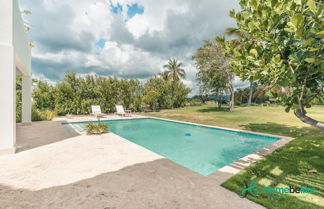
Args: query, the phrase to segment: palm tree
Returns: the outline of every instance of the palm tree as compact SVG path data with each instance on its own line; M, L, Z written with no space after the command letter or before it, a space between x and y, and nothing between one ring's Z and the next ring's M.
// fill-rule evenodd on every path
M169 81L170 80L170 76L168 71L165 71L159 74L164 81Z
M177 81L181 78L185 78L185 74L186 76L184 69L181 68L182 63L175 59L171 59L167 62L169 63L163 66L163 67L167 69L166 72L173 81Z

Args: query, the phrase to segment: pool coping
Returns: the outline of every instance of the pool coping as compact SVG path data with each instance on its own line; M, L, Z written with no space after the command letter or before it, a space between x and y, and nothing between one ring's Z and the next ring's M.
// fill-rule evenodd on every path
M229 128L218 126L208 125L190 122L184 121L175 120L150 116L146 116L138 115L143 117L135 118L127 117L129 118L109 119L106 120L122 120L127 119L131 120L140 119L150 118L154 119L167 121L198 126L210 128L219 129L238 132L251 134L265 136L280 138L280 139L269 145L243 157L229 164L206 176L199 174L203 177L212 177L217 179L219 183L223 183L228 179L235 175L245 168L260 160L267 155L271 154L272 152L288 143L295 138L284 136L271 134L237 129ZM71 121L64 123L67 124L82 122L93 122L88 120L82 121ZM168 158L161 156L168 160ZM83 132L78 134L84 134ZM197 173L197 172L190 170L193 172ZM76 131L75 128L72 129Z

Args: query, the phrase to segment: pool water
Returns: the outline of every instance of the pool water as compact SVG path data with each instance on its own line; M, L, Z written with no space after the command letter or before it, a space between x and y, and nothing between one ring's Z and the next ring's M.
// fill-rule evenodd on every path
M133 119L111 120L101 121L107 123L110 131L130 141L148 149L170 160L205 176L210 174L227 165L243 157L269 145L281 138L274 137L215 128L194 125L185 123L162 120L163 119L144 118L139 119ZM88 122L78 122L69 124L80 131L84 131L85 127Z

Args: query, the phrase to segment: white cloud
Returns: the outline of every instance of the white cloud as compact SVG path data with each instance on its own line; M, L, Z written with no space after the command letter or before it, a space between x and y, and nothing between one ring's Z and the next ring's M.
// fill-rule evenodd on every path
M133 35L138 38L148 32L151 36L155 32L160 32L164 30L166 26L166 22L167 18L170 13L179 14L184 14L189 11L189 7L186 1L174 1L157 0L153 1L138 1L138 3L142 5L145 9L145 14L138 14L132 18L128 22L127 20L126 26ZM127 4L135 3L133 1L126 1L122 4L125 8Z
M145 79L160 72L169 58L174 57L183 62L187 75L185 84L197 91L195 78L196 70L191 58L197 48L201 45L203 40L212 39L217 35L222 35L225 28L234 25L234 21L228 17L228 10L239 7L236 0L223 1L219 0L203 0L199 1L189 0L110 0L70 0L66 1L58 0L19 0L22 9L30 9L33 15L25 16L32 26L30 37L35 43L37 47L33 51L33 72L38 78L42 76L51 80L57 80L62 78L65 72L74 71L81 74L92 73L129 78ZM144 8L144 14L137 14L129 19L127 15L127 6L136 3ZM110 1L116 6L118 2L124 8L120 14L114 14L111 10ZM95 44L100 40L106 40L104 48L98 48Z

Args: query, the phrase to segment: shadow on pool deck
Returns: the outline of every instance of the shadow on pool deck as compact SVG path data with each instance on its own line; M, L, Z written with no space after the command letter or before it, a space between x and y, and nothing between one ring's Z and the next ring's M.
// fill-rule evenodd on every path
M61 125L62 121L41 121L39 122L33 122L27 125L21 124L22 123L17 124L17 146L16 151L17 153L23 151L35 148L49 144L57 142L73 137L80 135L71 129L69 130L65 127Z
M39 208L72 209L148 209L152 208L159 209L200 209L263 208L263 207L247 199L242 198L219 185L233 175L232 171L237 171L254 162L264 155L278 148L276 144L258 151L252 155L247 156L208 176L203 176L179 165L167 159L157 159L148 160L151 152L126 140L117 138L110 134L99 136L81 136L62 126L61 122L49 121L46 122L36 122L29 126L17 125L17 135L18 153L11 161L4 161L21 168L16 172L17 168L8 166L8 175L3 178L7 185L18 185L17 190L0 183L0 208L22 208L26 209ZM51 180L54 186L44 187L34 192L27 187L18 187L25 182L37 186L51 185ZM61 179L68 175L74 176L79 173L82 178L67 183L59 184ZM105 170L114 164L121 164L125 165L122 169L111 171ZM95 169L94 174L90 178L87 173L90 169ZM76 162L87 162L84 164L80 163L80 169L75 168ZM35 159L30 157L30 163L25 157L35 155ZM133 162L128 160L140 157ZM96 170L99 164L103 169ZM112 152L119 148L118 152ZM107 161L103 159L112 159Z
M37 191L32 191L19 189L17 190L1 185L0 186L0 208L22 208L26 209L37 208L92 209L147 209L151 208L158 209L214 209L223 208L230 209L234 208L247 209L257 209L263 207L246 199L242 198L219 185L219 180L213 175L205 177L180 166L166 159L161 159L149 162L137 164L124 168L120 170L99 175L93 178L82 180L78 182L66 185L49 188Z

